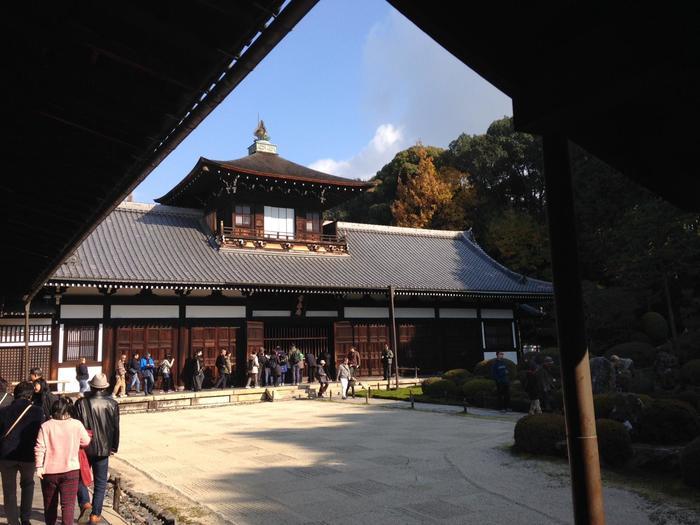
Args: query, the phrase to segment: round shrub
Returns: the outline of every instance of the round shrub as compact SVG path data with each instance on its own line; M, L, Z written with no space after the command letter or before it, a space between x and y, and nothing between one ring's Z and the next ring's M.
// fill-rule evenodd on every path
M458 391L457 387L453 381L442 379L426 384L423 384L423 393L428 396L436 398L448 398L455 397Z
M672 399L655 399L650 405L643 410L640 417L637 435L639 441L657 444L674 444L686 442L700 435L700 420L695 409L685 402Z
M480 377L491 378L491 368L492 364L495 359L490 359L488 360L484 360L477 363L474 369L474 375ZM507 359L504 359L508 368L509 374L511 381L517 378L517 367L515 363Z
M596 431L600 458L609 465L614 466L620 466L625 464L632 456L631 439L626 427L621 423L617 421L609 419L598 419L596 422Z
M560 443L566 440L564 417L558 414L537 414L523 417L516 424L514 432L515 448L520 451L536 454L561 455L565 454L566 446L560 446Z
M434 383L441 380L441 378L439 377L431 377L424 379L421 383L422 387L425 389L426 386Z
M643 369L636 369L633 377L630 378L628 384L629 391L639 394L651 394L655 388L655 382L654 382L656 374L652 368L645 368Z
M605 352L605 355L609 360L612 355L616 355L622 358L632 358L635 368L639 368L653 366L656 352L656 350L652 345L641 342L629 342L616 345L612 347Z
M652 344L653 342L652 340L646 333L637 331L632 331L629 335L629 340L633 342L642 342Z
M690 384L696 386L700 386L700 359L694 359L689 361L683 365L682 370L682 376L685 381Z
M680 455L680 464L683 480L687 485L700 488L700 438L696 438L683 449Z
M442 374L442 379L453 381L457 386L461 386L466 381L473 377L471 372L465 369L452 369Z
M660 314L656 312L646 312L641 318L642 327L644 332L651 338L654 343L660 343L666 341L668 337L669 327L665 318Z
M652 398L644 394L622 393L611 393L607 394L594 395L594 408L597 419L612 419L619 422L627 421L636 426L642 411L652 403Z
M471 403L479 405L484 405L484 397L495 394L496 388L496 384L494 380L482 378L474 378L462 384L462 395Z

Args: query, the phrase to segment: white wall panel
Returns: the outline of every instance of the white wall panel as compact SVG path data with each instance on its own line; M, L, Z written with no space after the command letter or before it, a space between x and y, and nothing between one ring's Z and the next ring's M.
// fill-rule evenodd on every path
M115 319L124 318L130 318L134 319L139 318L179 318L179 307L176 305L113 305L111 308L111 317Z
M477 318L477 310L474 308L440 308L439 311L440 318L456 318L473 319Z
M481 317L485 319L513 319L513 311L508 309L481 309Z
M344 314L345 318L389 318L389 311L388 307L344 307Z
M191 318L246 318L246 307L238 305L218 306L190 305L186 305L186 317Z
M103 305L60 305L60 317L64 319L101 319L103 316Z
M435 309L423 307L424 308L413 308L402 307L398 308L395 308L395 318L435 318Z

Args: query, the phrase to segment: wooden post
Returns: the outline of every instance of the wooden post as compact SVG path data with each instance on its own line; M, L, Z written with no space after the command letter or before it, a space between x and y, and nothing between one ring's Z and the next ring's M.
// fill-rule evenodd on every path
M561 359L561 372L573 499L575 524L603 525L605 521L589 361L586 345L583 304L579 275L575 216L567 137L557 134L543 136L543 146L549 232L550 236L557 330Z
M396 328L396 324L394 302L394 296L395 290L393 285L389 287L389 303L390 327L391 345L394 351L394 360L395 372L396 388L399 389L399 376L398 369L399 365L398 360L398 344Z
M30 298L25 302L24 309L24 344L22 354L22 369L20 377L28 377L29 369L29 324L30 302Z

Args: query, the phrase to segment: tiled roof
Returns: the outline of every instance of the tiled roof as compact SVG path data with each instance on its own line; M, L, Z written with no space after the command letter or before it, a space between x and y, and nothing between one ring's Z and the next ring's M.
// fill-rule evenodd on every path
M230 250L220 250L207 230L200 211L166 206L126 203L121 205L99 225L52 278L51 282L120 283L162 285L311 287L320 288L379 289L394 285L398 290L517 295L552 295L551 283L523 277L508 270L489 257L465 233L346 223L338 223L338 230L346 235L349 256L306 255Z

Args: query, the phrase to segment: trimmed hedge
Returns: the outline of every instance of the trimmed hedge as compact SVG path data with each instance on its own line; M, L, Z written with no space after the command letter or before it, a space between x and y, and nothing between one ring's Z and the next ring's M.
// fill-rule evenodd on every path
M614 466L620 466L625 464L633 455L630 436L625 426L620 422L610 419L598 419L596 422L596 428L599 452L600 458L609 465Z
M515 448L520 451L536 454L543 454L560 456L565 454L565 447L559 447L558 444L566 439L564 416L557 414L537 414L523 417L516 424L514 432Z
M472 373L465 369L452 369L442 374L442 379L453 381L457 386L460 386L473 377Z
M439 380L427 383L423 382L423 393L428 396L438 398L454 398L459 390L453 381L442 379L437 379Z
M656 312L647 312L641 317L641 321L644 332L649 336L653 342L657 344L665 341L668 339L669 327L665 318L660 314Z
M486 378L491 378L491 366L495 358L494 359L484 360L476 364L473 372L475 376ZM509 376L510 380L512 381L517 378L517 367L515 363L507 359L504 359L508 368Z
M692 440L700 434L700 419L695 409L687 403L672 399L655 399L641 414L637 432L639 441L656 444L677 444Z
M682 376L685 382L692 385L696 386L700 386L700 359L694 359L687 362L682 368Z
M617 408L616 412L629 411L635 412L651 405L653 400L650 396L642 394L635 394L610 393L606 394L599 394L593 396L596 419L609 419L613 415L613 411Z
M462 394L471 403L483 406L485 397L488 396L495 395L496 389L496 382L490 379L480 378L474 378L462 384Z
M683 449L680 455L680 464L683 480L687 485L700 488L700 438L696 438Z
M616 355L622 358L632 358L635 368L640 368L653 366L656 355L656 350L652 345L641 342L629 342L616 345L612 347L605 352L605 357L609 359L612 355Z

